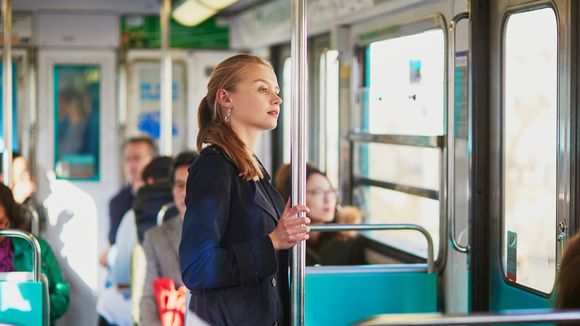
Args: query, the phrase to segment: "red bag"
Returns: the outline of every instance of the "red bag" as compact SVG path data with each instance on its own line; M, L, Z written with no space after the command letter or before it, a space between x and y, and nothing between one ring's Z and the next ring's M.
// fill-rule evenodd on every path
M153 290L157 303L161 324L164 326L184 326L184 316L186 308L186 300L187 290L183 285L178 289L176 289L173 279L167 278L158 278L153 281Z

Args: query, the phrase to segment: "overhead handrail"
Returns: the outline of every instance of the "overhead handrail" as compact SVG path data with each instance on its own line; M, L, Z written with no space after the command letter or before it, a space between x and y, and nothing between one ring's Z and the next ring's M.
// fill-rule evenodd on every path
M173 203L166 203L168 204L164 204L159 210L157 216L157 225L159 225L163 224L165 216L166 213L171 209L175 207L175 204Z
M33 281L36 282L41 282L40 275L41 272L40 267L40 262L41 252L39 243L37 239L31 233L19 230L11 229L6 229L4 230L0 230L0 237L5 237L20 238L25 240L29 243L32 248L33 254L33 267L32 265Z
M38 213L36 209L31 205L23 205L23 208L28 212L29 212L32 218L31 221L31 233L34 235L39 235L40 223L40 218Z
M469 246L463 246L458 242L456 237L455 216L455 62L456 58L455 53L455 47L456 27L459 21L470 17L468 12L456 15L449 24L448 31L448 84L448 100L447 123L447 158L448 171L447 176L448 180L447 185L448 185L447 194L448 198L447 205L448 219L450 227L449 240L452 247L458 252L465 253L469 252Z
M556 322L560 324L577 323L580 319L580 310L559 310L561 311L537 312L514 312L507 314L482 314L460 315L424 314L413 314L379 315L356 323L357 326L421 326L444 325L489 325L512 324L551 323Z
M384 134L374 134L355 132L350 132L348 138L351 142L361 142L374 143L409 146L429 148L443 148L444 144L444 136L428 136L406 135Z
M412 224L326 224L322 225L310 225L310 232L327 232L350 231L362 231L385 230L411 230L420 232L426 239L427 243L427 272L431 274L434 270L434 247L432 238L428 231L420 225Z

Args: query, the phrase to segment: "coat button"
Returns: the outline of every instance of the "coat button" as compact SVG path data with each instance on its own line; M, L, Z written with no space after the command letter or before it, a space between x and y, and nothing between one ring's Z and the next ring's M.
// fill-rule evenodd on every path
M277 283L276 279L274 276L271 281L272 286L275 287L276 287Z

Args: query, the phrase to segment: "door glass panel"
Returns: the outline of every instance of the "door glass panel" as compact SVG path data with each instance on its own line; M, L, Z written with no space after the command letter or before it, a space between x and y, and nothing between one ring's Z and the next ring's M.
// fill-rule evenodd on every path
M548 8L510 15L507 21L505 36L505 55L504 60L505 74L503 120L503 212L504 216L503 261L504 272L508 280L546 293L550 292L553 286L555 277L557 178L557 68L557 22L553 10Z
M100 92L101 68L97 65L54 65L55 127L55 173L58 178L70 179L99 180L99 162Z
M128 99L127 132L130 135L140 135L145 134L158 142L160 134L160 63L155 61L138 61L131 64L129 73L130 81L130 87ZM172 146L174 152L178 152L186 148L187 141L186 88L186 68L184 63L175 61L172 65L172 134L173 141Z

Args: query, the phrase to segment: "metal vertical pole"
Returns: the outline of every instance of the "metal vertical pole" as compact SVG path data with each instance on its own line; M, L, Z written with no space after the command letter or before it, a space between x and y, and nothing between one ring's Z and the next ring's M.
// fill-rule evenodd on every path
M11 37L12 33L11 29L12 23L12 17L11 0L3 0L2 7L2 13L4 33L3 46L3 78L2 82L3 88L3 125L4 139L3 168L3 183L10 186L12 177L12 120L13 122L12 111L13 102L12 95L12 58Z
M160 137L159 141L160 153L162 155L172 155L172 63L169 51L169 40L170 32L169 23L171 8L171 0L163 0L160 13L161 27L161 64L160 95Z
M307 117L307 66L306 62L307 52L306 0L292 0L291 13L292 30L291 35L291 66L292 70L291 79L291 105L292 109L291 134L291 156L292 178L292 206L305 204L306 171ZM291 326L304 326L304 298L305 242L300 242L292 250L291 307ZM302 212L299 216L306 216Z

